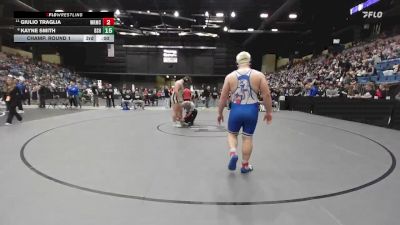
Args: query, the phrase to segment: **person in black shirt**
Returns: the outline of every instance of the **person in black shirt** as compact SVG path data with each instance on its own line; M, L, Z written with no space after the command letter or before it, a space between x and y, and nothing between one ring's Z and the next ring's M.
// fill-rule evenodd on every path
M46 87L42 84L40 84L40 87L38 91L39 99L39 108L45 108L46 90L47 91Z
M202 95L205 99L205 104L206 108L209 108L210 96L211 95L210 90L210 86L206 86L208 87L204 89Z
M136 89L134 93L133 94L134 99L133 102L134 109L136 110L138 106L144 110L145 104L143 100L143 98L142 93L138 90L140 89Z
M105 91L107 103L107 107L111 108L109 107L111 107L111 102L112 104L112 105L115 109L114 96L114 92L111 84L110 83Z
M133 97L131 91L129 90L123 90L121 94L122 94L122 104L123 110L130 110L130 105L132 102Z
M6 82L5 95L5 101L8 103L9 107L9 112L7 120L5 124L7 126L11 125L14 116L16 117L18 121L22 121L22 118L20 114L19 115L16 109L18 105L19 98L20 93L16 86L16 83L14 79L9 77Z
M214 87L212 92L211 95L213 100L213 104L212 104L215 108L217 105L217 101L219 94L219 93L216 87Z
M93 95L93 107L99 107L99 91L98 87L96 83L94 83L91 88Z
M168 88L166 86L164 90L165 106L166 108L170 108L170 92Z

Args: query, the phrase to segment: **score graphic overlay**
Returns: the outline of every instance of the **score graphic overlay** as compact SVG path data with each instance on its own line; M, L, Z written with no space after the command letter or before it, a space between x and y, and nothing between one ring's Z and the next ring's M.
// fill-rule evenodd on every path
M14 42L18 43L35 42L40 42L44 43L53 42L81 42L104 43L114 43L114 25L115 21L113 12L14 12Z

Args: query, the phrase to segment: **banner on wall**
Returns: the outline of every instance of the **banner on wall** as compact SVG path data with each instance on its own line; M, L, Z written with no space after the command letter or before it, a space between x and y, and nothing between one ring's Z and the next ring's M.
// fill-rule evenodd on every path
M114 44L107 44L107 48L108 52L107 50L108 54L108 57L114 57Z
M178 51L176 50L172 50L164 49L163 52L163 62L166 63L178 63Z
M98 88L101 89L102 89L102 80L97 80Z

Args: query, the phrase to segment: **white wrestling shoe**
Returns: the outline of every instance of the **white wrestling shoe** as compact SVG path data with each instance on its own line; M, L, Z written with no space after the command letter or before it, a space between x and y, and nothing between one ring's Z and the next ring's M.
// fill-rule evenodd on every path
M180 122L176 122L173 126L177 128L182 128L182 124Z

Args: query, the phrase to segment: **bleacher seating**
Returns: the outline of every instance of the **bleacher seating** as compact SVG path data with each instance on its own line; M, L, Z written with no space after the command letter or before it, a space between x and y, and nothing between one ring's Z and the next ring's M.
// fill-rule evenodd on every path
M399 65L400 63L400 58L394 58L396 59L391 59L382 61L378 63L375 67L377 76L367 76L369 75L363 76L358 78L358 83L363 84L365 84L370 81L375 82L378 84L385 83L396 83L400 82L400 73L390 74L392 75L386 75L389 73L384 73L385 71L392 70L394 65Z

